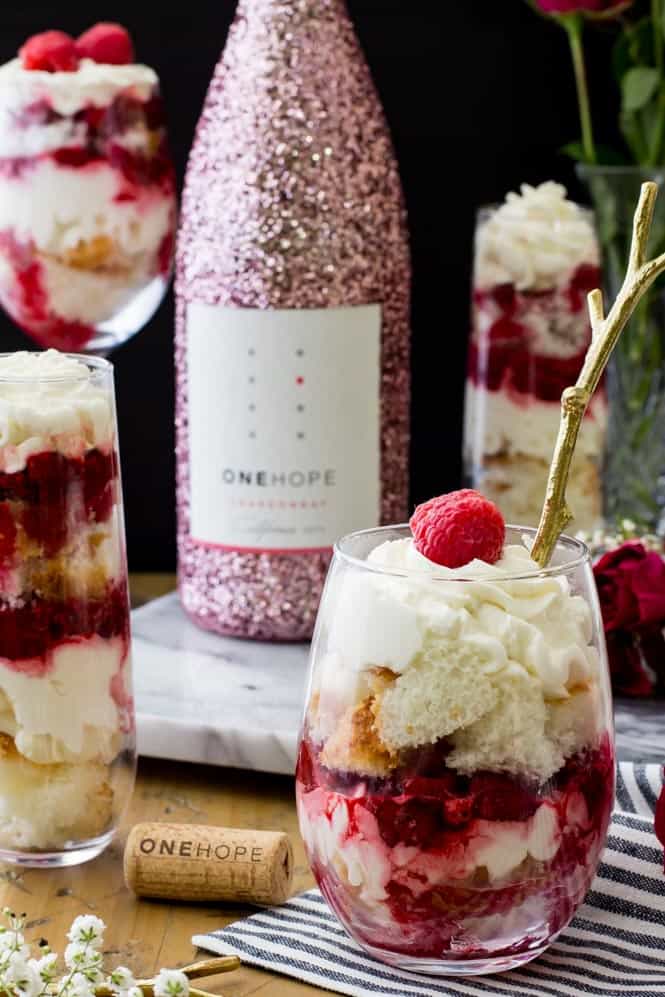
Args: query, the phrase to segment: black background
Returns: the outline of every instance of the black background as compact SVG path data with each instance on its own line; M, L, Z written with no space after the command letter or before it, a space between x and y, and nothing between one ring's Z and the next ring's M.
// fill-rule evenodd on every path
M414 269L413 334L412 498L415 502L458 485L472 238L476 205L497 200L521 183L558 178L577 196L581 195L571 164L556 150L578 136L575 97L564 32L531 12L524 0L349 0L349 7L381 95L394 138L408 204ZM97 20L122 20L133 33L139 59L154 66L160 75L170 121L172 146L181 180L206 88L235 10L235 0L186 0L159 4L152 0L95 4L14 3L0 10L0 60L10 59L28 34L55 27L77 34ZM174 305L170 296L148 327L114 354L125 487L130 566L135 570L169 570L175 565L172 338ZM591 39L590 62L598 131L610 129L615 97L603 63L610 37L602 32ZM0 349L31 348L4 315L0 319Z

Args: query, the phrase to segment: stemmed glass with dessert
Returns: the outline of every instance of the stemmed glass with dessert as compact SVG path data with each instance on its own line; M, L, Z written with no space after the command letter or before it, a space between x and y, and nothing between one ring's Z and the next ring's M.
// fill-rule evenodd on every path
M49 31L28 39L17 57L0 68L0 303L15 322L40 345L71 351L105 354L140 330L155 312L166 292L171 272L176 220L176 189L158 77L150 67L135 62L132 39L120 24L97 24L76 40L60 31Z

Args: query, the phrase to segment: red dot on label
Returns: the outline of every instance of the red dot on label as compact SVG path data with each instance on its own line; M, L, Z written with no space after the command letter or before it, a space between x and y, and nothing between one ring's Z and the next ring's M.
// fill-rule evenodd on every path
M299 385L303 385L304 383L304 377L300 376L299 375L296 379L296 383Z

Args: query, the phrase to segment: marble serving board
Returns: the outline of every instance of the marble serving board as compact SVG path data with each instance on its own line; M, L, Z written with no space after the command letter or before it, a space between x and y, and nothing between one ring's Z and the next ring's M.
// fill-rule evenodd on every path
M297 739L301 719L309 648L307 644L272 644L221 637L194 626L183 611L176 593L172 593L135 610L132 615L134 675L139 753L155 757L220 765L276 773L293 774Z
M138 740L139 752L149 756L284 774L293 773L306 677L308 650L307 644L271 644L220 637L195 627L182 611L177 595L173 592L133 612L133 633ZM665 701L618 700L615 711L618 755L623 760L665 762Z

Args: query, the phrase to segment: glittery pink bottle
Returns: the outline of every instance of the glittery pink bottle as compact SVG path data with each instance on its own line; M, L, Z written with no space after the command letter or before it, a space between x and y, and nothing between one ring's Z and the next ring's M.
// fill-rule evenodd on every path
M409 411L409 314L410 270L405 214L398 171L386 123L343 0L239 0L237 15L209 89L188 166L178 251L176 356L179 585L185 611L201 626L224 634L270 640L300 640L310 637L334 540L351 530L404 520L407 514Z

